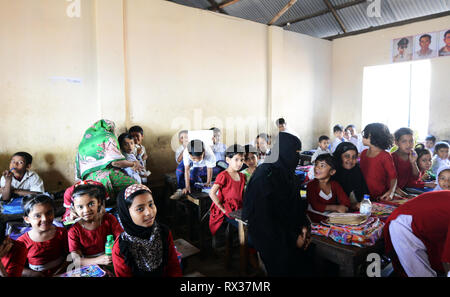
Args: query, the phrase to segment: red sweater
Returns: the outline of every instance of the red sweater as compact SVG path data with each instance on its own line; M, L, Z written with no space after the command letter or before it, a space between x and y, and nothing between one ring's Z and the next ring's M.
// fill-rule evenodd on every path
M414 235L422 241L426 248L426 252L428 256L431 266L435 271L444 272L442 262L450 263L450 191L435 191L422 194L417 197L412 199L394 210L387 220L383 229L386 254L392 256L394 269L400 274L406 276L396 255L392 245L389 230L390 222L394 220L400 215L412 215L411 227Z
M322 198L319 194L321 190L319 182L316 178L314 180L307 184L307 200L313 209L320 212L324 212L327 205L344 205L350 208L351 204L347 195L342 188L338 182L334 181L330 181L331 187L332 197L328 200ZM309 212L308 213L312 221L316 222L325 218L315 213Z
M27 258L27 249L23 243L18 241L13 241L13 245L11 249L8 254L1 258L1 262L5 269L8 277L21 277Z
M365 179L372 199L378 198L388 191L390 187L390 181L397 178L397 175L394 163L391 154L385 151L381 151L376 157L371 158L367 157L367 151L369 150L365 150L361 153L360 162L360 167Z
M169 230L169 234L166 240L168 241L168 262L164 268L163 277L182 277L182 273L179 261L178 260L171 232ZM130 267L126 264L124 259L120 252L118 236L114 244L112 252L112 259L114 266L115 275L118 277L133 277L133 275Z
M402 189L406 187L416 187L416 181L418 180L419 176L415 176L413 173L413 169L411 164L409 160L406 160L406 161L401 158L397 152L393 152L395 153L392 153L392 157L395 167L397 174L397 186Z

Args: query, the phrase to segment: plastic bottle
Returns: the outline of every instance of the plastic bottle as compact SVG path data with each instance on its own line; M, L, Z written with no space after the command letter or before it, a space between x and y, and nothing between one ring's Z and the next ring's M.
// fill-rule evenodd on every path
M112 251L114 243L113 235L107 235L107 241L105 245L105 255L109 255L110 256L112 255Z
M370 196L366 194L365 193L363 201L361 201L360 206L360 213L365 215L370 216L371 214L372 204L370 200Z

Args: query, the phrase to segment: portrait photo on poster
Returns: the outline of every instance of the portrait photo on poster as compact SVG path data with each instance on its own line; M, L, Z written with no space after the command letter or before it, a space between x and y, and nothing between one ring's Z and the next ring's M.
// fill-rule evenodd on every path
M431 32L427 33L419 34L414 37L414 45L413 60L433 58L438 56L438 51L437 47L438 43L438 32Z
M439 33L439 56L450 56L450 28L447 29L440 32Z
M412 60L413 42L413 36L409 36L405 37L399 38L392 40L392 62L394 63L399 62L410 61Z

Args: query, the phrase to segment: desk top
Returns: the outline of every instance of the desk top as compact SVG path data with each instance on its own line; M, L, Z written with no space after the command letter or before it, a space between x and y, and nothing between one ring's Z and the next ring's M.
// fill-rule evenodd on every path
M242 220L242 209L239 209L230 213L229 214L230 217L236 219L234 220L240 221L246 225L247 223L247 221Z

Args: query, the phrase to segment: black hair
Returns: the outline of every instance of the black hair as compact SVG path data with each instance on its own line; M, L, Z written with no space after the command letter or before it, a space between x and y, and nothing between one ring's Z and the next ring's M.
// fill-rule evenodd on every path
M265 133L260 133L256 138L256 139L261 138L265 139L267 143L268 141L269 143L269 135Z
M238 144L234 144L234 145L228 147L225 152L225 156L228 158L233 158L235 155L240 154L244 156L245 152L245 148L242 146Z
M75 198L85 195L96 198L98 201L101 206L106 199L106 190L104 186L100 185L87 184L85 185L80 185L76 187L75 188L72 194L72 206L74 203Z
M251 153L257 156L257 151L256 147L250 144L244 146L245 156L244 154L245 159L247 159L250 153Z
M338 132L343 132L343 126L339 124L338 124L334 126L333 129L333 133Z
M187 146L188 153L193 156L198 157L202 156L205 150L204 145L202 141L197 139L194 139L189 142Z
M213 127L209 129L212 130L214 134L221 132L221 130L220 129L216 127Z
M320 142L324 140L329 140L329 137L325 135L321 135L323 136L320 136L318 142Z
M178 134L178 138L180 138L181 134L185 134L183 133L188 134L188 130L181 130Z
M122 146L123 144L125 139L128 139L133 140L133 137L128 133L122 133L118 138L119 145L121 148L122 150Z
M425 139L427 141L432 141L434 144L436 141L436 137L432 135L428 135Z
M444 34L444 38L446 38L447 34L450 34L450 30L447 30Z
M137 126L133 126L130 128L129 129L128 133L131 133L129 134L136 132L140 133L142 136L144 133L143 128L139 126L135 125Z
M40 204L46 204L51 206L54 212L55 210L55 206L54 202L52 198L45 194L39 194L35 195L29 195L22 200L22 208L24 212L24 216L28 216L29 214L32 210L35 205Z
M356 126L354 124L350 124L346 126L345 131L349 129L350 128L356 129Z
M26 152L16 152L12 157L16 156L20 156L20 157L24 158L26 165L27 166L32 164L32 162L33 158L32 158L31 154L30 154Z
M324 154L321 154L316 158L314 163L316 164L317 162L322 161L326 162L332 169L336 169L337 167L337 162L336 158L332 155L328 153Z
M389 128L385 125L381 123L371 123L366 126L362 132L362 136L366 139L370 137L370 140L371 144L383 150L385 150L390 149L393 145L393 137L389 130Z
M428 37L431 42L432 37L430 36L432 35L426 34L422 35L419 39L419 41L424 37Z
M446 148L450 148L450 146L447 142L441 141L437 143L436 144L434 150L434 154L438 154L436 153L441 149Z
M1 245L6 237L6 218L5 220L1 214L0 215L0 245Z
M286 124L286 122L284 118L280 118L276 120L276 125L279 126L277 125L282 125Z
M426 148L424 144L420 143L416 145L414 149L417 155L417 160L416 162L419 167L419 160L422 156L427 155L427 154L432 155L430 150Z
M409 42L410 41L406 38L401 38L397 45L398 45L398 47L402 45L403 45L407 46Z
M401 137L405 135L409 135L413 136L413 130L409 128L403 127L405 128L401 128L395 131L394 136L395 140L398 141L399 141Z
M142 189L133 193L125 199L125 203L128 208L130 208L133 202L135 197L142 194L147 193L149 193L151 195L153 194L147 190L143 189Z

